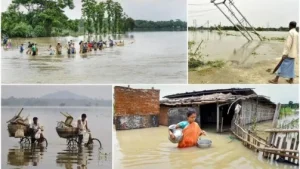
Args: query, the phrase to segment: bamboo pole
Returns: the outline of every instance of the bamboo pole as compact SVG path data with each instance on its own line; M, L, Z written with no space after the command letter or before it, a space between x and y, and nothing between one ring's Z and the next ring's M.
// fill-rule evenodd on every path
M271 151L278 152L282 152L280 151L286 152L299 153L299 151L297 150L292 150L282 149L272 148L262 147L258 147L250 142L247 141L239 136L234 132L233 133L234 135L238 137L238 138L244 140L242 141L249 143L247 144L251 144L254 148L255 147L260 150ZM298 156L297 158L299 158Z
M298 132L299 134L299 130L297 129L267 129L263 130L258 130L261 131L268 132L272 132L277 133L275 132L285 133Z
M218 102L216 107L217 111L217 124L216 129L218 133L219 131L219 118L220 120L219 116L220 118L219 111L219 107Z
M254 137L252 138L254 139L258 142L261 142L259 143L266 146L270 146L269 145L265 143ZM247 133L244 129L237 124L235 124L236 126L237 127L245 133Z

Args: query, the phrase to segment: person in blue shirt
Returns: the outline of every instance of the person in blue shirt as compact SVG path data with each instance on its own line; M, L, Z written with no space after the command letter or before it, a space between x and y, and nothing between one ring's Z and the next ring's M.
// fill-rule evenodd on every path
M20 53L23 53L24 49L23 44L21 44L20 47Z

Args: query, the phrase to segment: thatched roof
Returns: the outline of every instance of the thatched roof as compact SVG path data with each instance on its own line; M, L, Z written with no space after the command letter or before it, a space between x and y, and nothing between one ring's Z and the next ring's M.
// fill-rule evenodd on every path
M256 94L254 90L251 88L231 88L227 89L220 89L208 90L196 91L190 92L180 93L164 96L164 98L172 99L177 98L181 98L194 97L198 96L209 95L221 93L226 94L241 95L245 96L249 95Z
M214 94L199 96L188 97L182 98L170 98L161 100L160 103L162 105L170 106L185 105L200 105L214 103L230 103L238 99L244 100L249 99L254 99L261 103L275 105L274 103L269 100L270 99L264 96L253 94L247 96L239 95L234 95L230 93L225 94L221 93L214 93Z

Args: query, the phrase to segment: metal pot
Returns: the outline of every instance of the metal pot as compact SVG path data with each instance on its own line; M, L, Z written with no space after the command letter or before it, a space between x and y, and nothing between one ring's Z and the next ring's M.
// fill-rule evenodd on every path
M172 134L173 133L175 137L173 140L170 136L169 134L169 137L168 137L171 142L174 143L178 143L182 140L183 136L183 134L182 129L176 129L176 124L171 125L169 126L169 130L172 130Z
M212 141L207 139L199 139L197 142L197 146L200 148L207 148L211 147Z

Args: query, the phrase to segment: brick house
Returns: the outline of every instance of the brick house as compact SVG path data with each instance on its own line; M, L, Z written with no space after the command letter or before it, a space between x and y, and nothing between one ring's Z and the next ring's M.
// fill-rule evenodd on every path
M128 87L114 86L114 120L115 126L117 130L135 129L139 128L158 127L159 125L159 120L160 104L159 100L160 96L160 90L154 89L155 88L149 89L133 89Z

